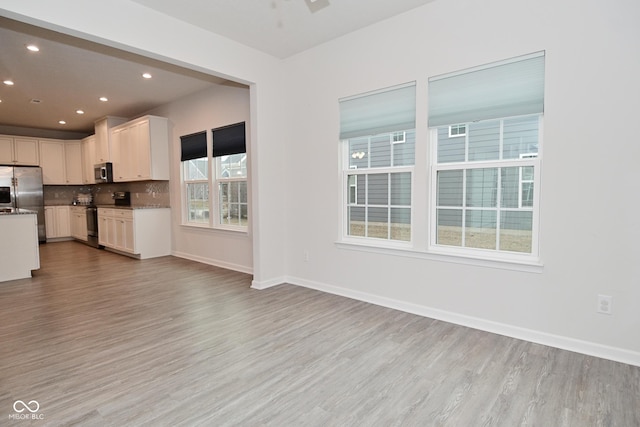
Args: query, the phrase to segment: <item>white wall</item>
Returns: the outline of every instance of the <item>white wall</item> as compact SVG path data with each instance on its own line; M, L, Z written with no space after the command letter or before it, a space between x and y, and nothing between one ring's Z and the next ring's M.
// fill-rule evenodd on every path
M250 127L250 100L248 87L237 85L214 85L210 89L198 92L151 111L150 114L169 118L171 147L170 151L171 171L170 187L172 214L172 253L177 256L248 273L253 271L251 226L248 233L235 232L197 228L182 225L182 196L180 169L180 136L207 130L209 137L212 128L245 121ZM247 142L249 156L250 158L250 141ZM215 197L215 190L211 195Z
M598 1L514 0L439 0L404 15L350 34L285 61L291 105L306 105L291 112L287 154L288 175L286 269L290 282L506 334L640 365L640 293L638 195L640 147L634 124L640 111L640 50L640 3L633 0ZM412 258L351 250L336 245L340 224L340 175L338 161L338 98L415 80L418 93L418 159L428 157L427 106L427 77L541 50L546 50L546 91L542 177L541 238L543 267L540 272L524 272L449 263L438 259ZM416 168L416 215L426 217L427 170ZM596 314L597 294L613 295L613 316ZM417 245L424 247L427 234L424 220L413 229ZM309 250L309 261L305 263L303 253Z
M282 62L124 0L116 0L100 7L83 0L66 0L65 7L46 1L3 0L4 15L99 40L235 78L251 84L251 123L254 285L262 288L285 280L476 327L640 365L640 263L637 190L640 174L636 161L640 153L634 126L640 109L640 63L638 53L640 6L636 0L562 0L439 0L401 16L351 34ZM418 82L418 157L427 155L426 82L429 76L546 49L546 89L541 226L543 269L536 273L455 264L435 259L411 258L343 249L335 244L339 234L338 98L413 80ZM614 296L613 316L596 314L596 296L600 293ZM418 243L426 241L426 226L417 222L413 232ZM416 176L426 194L427 171L417 169ZM416 199L415 212L427 211L425 199ZM309 250L309 262L304 262L303 251Z

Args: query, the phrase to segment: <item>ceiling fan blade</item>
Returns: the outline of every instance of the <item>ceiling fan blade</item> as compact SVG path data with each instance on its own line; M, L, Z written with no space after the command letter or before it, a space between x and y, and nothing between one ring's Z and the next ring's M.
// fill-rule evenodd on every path
M329 0L304 0L312 14L313 13L314 13L321 9L322 9L330 5Z

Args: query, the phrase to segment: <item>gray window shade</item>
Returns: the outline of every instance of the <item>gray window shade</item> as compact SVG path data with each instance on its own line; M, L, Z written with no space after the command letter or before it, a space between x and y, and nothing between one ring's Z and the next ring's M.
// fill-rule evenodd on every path
M200 132L180 137L181 141L181 161L193 160L198 158L207 157L207 150L206 131Z
M415 106L416 102L415 81L407 84L396 86L339 100L340 112L340 140L370 135L406 130L415 128Z
M544 70L545 60L544 51L462 71L429 78L429 127L466 123L483 120L530 114L542 113L544 104Z
M246 137L245 122L243 122L217 128L212 130L213 157L242 153L246 152Z

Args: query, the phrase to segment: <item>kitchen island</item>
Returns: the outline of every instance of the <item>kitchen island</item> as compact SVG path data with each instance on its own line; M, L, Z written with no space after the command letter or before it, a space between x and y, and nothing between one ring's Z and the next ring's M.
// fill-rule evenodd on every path
M40 268L38 233L37 212L25 209L11 208L1 208L0 213L0 237L2 241L0 245L0 282L31 277L32 271Z

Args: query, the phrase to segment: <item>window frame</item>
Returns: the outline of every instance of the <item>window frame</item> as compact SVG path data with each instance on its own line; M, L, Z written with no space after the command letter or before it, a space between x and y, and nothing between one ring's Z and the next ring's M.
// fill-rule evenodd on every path
M182 201L183 199L182 208L183 206L182 224L185 225L197 227L208 227L210 226L213 209L211 197L211 184L210 180L211 172L211 163L207 156L207 171L208 175L206 179L195 179L191 180L186 178L186 163L192 160L205 159L205 157L181 161L181 176L182 184L181 186L183 194ZM189 185L206 184L208 187L208 194L209 196L208 201L209 217L208 221L193 221L190 219L189 194Z
M468 125L466 123L462 124L463 123L459 124L449 125L448 133L449 137L449 138L460 137L466 137L467 135L467 129ZM454 134L452 130L457 129L457 133ZM460 133L461 126L464 130L464 132Z
M249 213L249 198L248 187L249 183L248 178L248 154L245 152L235 154L243 154L245 157L244 161L245 165L244 167L245 173L243 177L226 177L218 176L222 169L221 162L223 156L213 157L215 178L213 178L216 198L216 205L217 209L215 215L214 228L236 231L247 231L248 227ZM247 225L226 224L221 221L222 210L221 193L221 184L233 183L231 182L245 182L247 197L246 203L237 202L238 206L246 205L247 213ZM228 203L231 204L230 200Z
M438 163L438 129L443 126L434 127L429 129L429 136L430 144L429 151L431 160L429 163L430 171L429 175L430 183L428 201L428 243L427 252L437 254L520 263L538 264L540 260L539 223L540 212L541 164L543 145L543 114L507 117L487 120L492 121L500 120L500 137L499 146L500 158L496 160L468 161L468 135L465 144L465 161ZM504 208L496 205L495 211L532 211L531 248L530 253L508 251L497 249L486 249L438 244L437 239L438 226L437 213L439 207L436 202L437 194L437 177L439 171L448 170L465 170L495 168L499 169L520 166L518 188L518 208ZM529 116L538 116L538 151L536 157L528 153L516 159L502 159L502 151L504 120ZM534 170L533 183L533 204L531 208L521 206L522 200L522 167L533 166ZM497 216L496 221L496 239L499 243L500 222ZM482 209L476 208L470 209L463 204L461 208L463 213L469 210ZM462 238L464 243L465 230L463 214Z
M348 139L341 140L341 161L342 165L341 184L342 200L341 204L342 218L341 236L340 241L344 243L353 243L375 247L400 248L412 248L415 240L414 218L415 190L415 148L413 165L392 165L394 157L394 146L401 143L393 141L393 136L399 132L389 132L390 156L390 165L382 167L370 167L370 158L367 167L359 168L355 165L351 165L349 160L352 156ZM386 205L382 205L378 207L385 207L389 210L393 208L406 208L410 210L410 217L409 221L410 233L409 240L390 239L390 235L386 238L350 235L349 208L355 206L367 208L371 206L367 203L363 204L351 203L351 188L355 187L355 194L358 194L357 183L353 187L349 182L349 176L356 175L396 174L397 173L410 173L411 202L408 206L404 205L392 205L390 199ZM384 134L368 135L368 151L365 155L371 150L371 139ZM406 142L406 131L401 131L404 137L402 144ZM390 217L387 223L390 227Z

